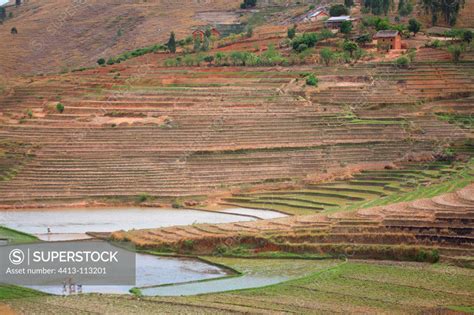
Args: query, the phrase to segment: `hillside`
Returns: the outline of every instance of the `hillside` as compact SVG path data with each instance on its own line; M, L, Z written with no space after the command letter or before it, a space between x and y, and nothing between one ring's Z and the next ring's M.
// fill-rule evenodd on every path
M6 152L26 152L25 160L17 165L3 164L4 172L13 174L0 183L0 198L4 205L25 206L45 201L72 202L83 200L133 200L143 194L158 198L203 195L218 191L259 184L297 181L330 174L331 169L349 169L359 166L379 166L414 155L444 150L449 144L463 141L473 136L470 131L436 118L430 106L439 106L438 111L465 113L462 105L474 87L471 74L474 64L417 64L409 69L397 68L389 64L362 64L351 68L314 66L286 67L190 67L168 68L157 65L155 59L145 56L129 63L68 74L39 77L33 82L19 84L2 97L0 136L13 144ZM320 78L319 88L304 88L299 78L311 70ZM459 106L454 102L429 104L434 100L459 98ZM65 107L61 114L56 109L58 102Z
M13 7L7 9L14 17L5 21L0 27L0 64L2 68L2 75L55 71L93 65L99 57L116 55L124 51L167 41L170 31L175 31L180 39L190 34L191 29L200 25L207 25L210 21L197 12L204 11L226 11L238 8L238 2L226 0L214 0L211 7L210 3L203 4L198 1L161 1L155 0L135 1L96 0L74 2L63 0L30 0L17 8ZM12 27L18 28L18 34L14 36L9 33Z

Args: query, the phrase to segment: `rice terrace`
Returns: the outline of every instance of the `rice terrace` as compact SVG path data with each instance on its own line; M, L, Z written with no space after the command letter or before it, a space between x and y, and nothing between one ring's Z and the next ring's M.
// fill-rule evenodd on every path
M335 314L474 314L474 0L218 0L196 1L131 0L0 0L0 314Z

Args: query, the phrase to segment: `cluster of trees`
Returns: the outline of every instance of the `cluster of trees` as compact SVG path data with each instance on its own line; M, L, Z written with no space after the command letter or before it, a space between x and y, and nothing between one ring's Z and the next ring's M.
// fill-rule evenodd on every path
M354 41L346 40L341 44L342 51L337 52L328 47L322 48L319 55L320 57L320 61L328 67L332 62L345 63L349 63L354 60L358 60L367 54L362 48L360 48L358 43Z
M412 0L399 0L398 8L398 12L400 16L406 16L410 15L413 11L413 5L411 1Z
M160 44L156 44L156 45L146 47L127 52L125 52L115 57L112 57L107 60L103 58L98 59L97 62L100 65L106 65L104 64L110 65L114 64L119 63L132 58L137 57L150 53L161 51L164 51L168 48L164 45Z
M373 14L376 15L380 15L382 14L387 15L390 9L393 0L364 0L363 3L364 7Z
M298 52L302 52L309 48L315 47L318 41L324 40L336 36L332 32L326 29L324 29L318 33L314 32L310 32L301 34L302 35L293 36L291 43L292 49Z
M331 5L329 12L329 13L331 17L335 17L349 14L349 10L345 5L341 4L336 4L332 6Z
M179 66L183 65L190 66L199 66L206 61L209 64L213 63L220 66L270 66L288 64L288 60L282 56L278 50L271 44L266 51L259 55L246 51L234 51L229 53L219 52L213 55L206 55L200 54L187 55L180 57L169 59L165 61L165 66Z
M432 14L432 24L435 25L438 21L440 15L443 17L445 22L452 26L455 25L460 10L464 5L466 0L422 0L422 6L425 10L427 14Z
M240 7L241 9L245 9L252 8L256 6L257 0L245 0L241 3Z

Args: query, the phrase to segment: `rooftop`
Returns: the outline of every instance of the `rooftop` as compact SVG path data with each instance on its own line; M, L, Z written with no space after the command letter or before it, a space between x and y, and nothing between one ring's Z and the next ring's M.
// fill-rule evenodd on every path
M340 16L336 17L332 17L327 20L327 22L336 22L349 20L352 18L349 16Z
M399 33L399 31L395 30L380 30L382 31L378 31L375 35L374 38L391 38L397 36Z

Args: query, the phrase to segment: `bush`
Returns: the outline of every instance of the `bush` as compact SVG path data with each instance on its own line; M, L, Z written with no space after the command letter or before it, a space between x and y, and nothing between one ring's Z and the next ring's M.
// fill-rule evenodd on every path
M351 58L353 57L353 53L359 48L356 42L346 40L343 44L343 50L349 53Z
M257 2L257 0L244 0L242 4L241 2L240 8L241 6L241 9L245 9L255 7Z
M473 36L473 32L469 30L467 30L463 32L463 40L464 42L471 43Z
M341 23L341 25L340 29L341 33L345 34L349 34L352 30L352 22L350 21L345 21Z
M299 52L303 51L305 49L312 47L314 47L318 41L318 37L317 33L312 32L310 33L305 33L299 36L297 36L293 39L292 44L293 49ZM303 46L300 48L301 47L299 46L303 44L307 46Z
M129 293L130 293L136 297L141 297L143 296L141 290L139 288L133 287L135 288L131 288L129 291Z
M451 53L453 62L457 63L460 61L463 50L463 48L459 45L451 45L448 49L449 52Z
M421 23L419 22L415 19L410 19L409 22L408 29L409 31L414 33L415 36L420 31L421 27Z
M410 63L410 61L408 57L402 56L397 59L396 58L395 64L400 67L408 67Z
M137 198L138 202L142 203L145 202L150 199L150 195L146 193L143 193L137 196L139 197Z
M33 113L31 109L27 109L26 112L26 116L27 114L28 118L32 118L33 117Z
M192 250L194 246L194 241L192 240L184 240L183 243L183 248L186 250Z
M294 27L290 28L289 28L287 32L288 38L293 39L296 35L296 28Z
M63 104L62 103L58 103L56 106L56 110L60 113L63 113L65 108Z
M306 77L306 84L310 86L317 86L319 82L318 78L313 74L310 74L310 75Z
M326 47L326 48L321 49L320 54L321 59L325 64L326 66L330 66L329 65L331 61L334 57L334 54L331 49Z
M106 61L104 58L101 58L97 60L98 65L105 65Z
M340 4L334 4L336 5L331 6L329 12L331 17L335 17L339 16L346 15L348 14L348 10L344 5Z
M174 32L171 32L170 35L167 45L166 45L168 49L171 53L176 53L176 41Z

